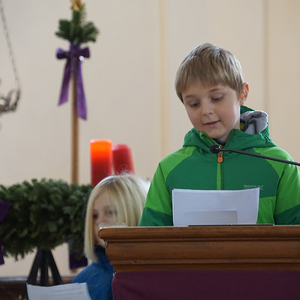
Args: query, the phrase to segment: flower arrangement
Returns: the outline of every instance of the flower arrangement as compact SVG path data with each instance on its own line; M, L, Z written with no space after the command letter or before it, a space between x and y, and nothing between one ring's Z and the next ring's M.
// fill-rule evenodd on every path
M0 185L0 199L6 202L9 202L11 206L4 220L0 225L0 235L2 239L4 256L13 256L17 261L19 257L23 258L28 253L33 252L37 248L51 250L65 242L69 242L70 252L76 255L78 259L83 257L84 222L86 206L89 195L93 187L90 185L81 185L73 184L69 185L60 180L49 180L43 179L39 181L35 179L30 182L25 181L20 184L15 184L9 187Z

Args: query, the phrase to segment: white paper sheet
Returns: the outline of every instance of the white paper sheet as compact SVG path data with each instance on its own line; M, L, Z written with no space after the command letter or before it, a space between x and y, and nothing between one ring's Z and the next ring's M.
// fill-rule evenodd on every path
M258 212L259 198L259 188L254 189L236 190L198 190L176 189L172 190L173 220L174 226L203 225L218 225L241 224L256 224Z
M27 288L28 298L31 300L87 300L91 300L90 296L88 292L87 285L86 283L69 283L71 284L66 284L51 286L39 286L27 284Z

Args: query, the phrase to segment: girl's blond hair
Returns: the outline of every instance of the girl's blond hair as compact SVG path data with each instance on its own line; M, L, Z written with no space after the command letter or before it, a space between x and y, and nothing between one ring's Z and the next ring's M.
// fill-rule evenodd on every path
M117 210L118 221L123 222L129 226L138 226L141 216L149 186L149 182L133 174L121 174L119 175L113 175L105 178L96 185L92 191L89 198L87 207L85 223L85 227L84 248L85 256L95 262L96 262L98 258L94 251L95 244L93 234L94 227L93 226L93 208L94 202L98 197L98 196L104 192L108 195Z

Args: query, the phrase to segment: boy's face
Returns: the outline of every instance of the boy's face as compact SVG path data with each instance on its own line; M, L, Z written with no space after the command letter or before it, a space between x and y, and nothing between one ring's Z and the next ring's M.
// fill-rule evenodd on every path
M249 89L247 83L244 84L242 93L239 97L236 91L225 85L204 85L198 80L188 86L182 93L183 102L190 120L196 130L205 133L212 138L225 143L229 136L232 129L240 129L240 105L243 105L247 97Z

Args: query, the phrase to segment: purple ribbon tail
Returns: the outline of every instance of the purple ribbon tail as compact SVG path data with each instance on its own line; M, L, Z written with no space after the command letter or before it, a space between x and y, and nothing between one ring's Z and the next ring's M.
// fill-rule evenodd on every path
M80 268L85 267L88 265L88 261L86 257L84 255L81 259L77 259L75 256L75 254L69 254L69 267L72 271L72 269L76 269Z
M60 105L68 101L69 85L70 80L72 74L75 74L76 78L77 107L77 115L81 118L85 120L87 119L87 112L85 95L83 85L82 73L81 68L81 56L88 58L90 57L90 52L88 47L80 49L80 45L74 45L70 44L70 51L64 51L61 49L57 49L56 53L57 59L67 59L67 61L64 72L63 80L59 102L59 106Z
M77 112L78 116L85 120L86 120L87 116L87 112L85 95L83 86L83 82L81 68L81 63L79 60L78 63L76 70L76 78L77 102Z
M72 60L68 59L65 66L64 72L62 85L61 92L59 100L59 104L57 105L60 105L67 102L68 100L69 89L69 85L71 77L71 61Z
M0 199L0 221L1 223L4 219L9 209L10 205L10 203L6 202L4 202L4 201ZM2 245L1 236L0 239L0 265L4 264L4 260L3 256Z

